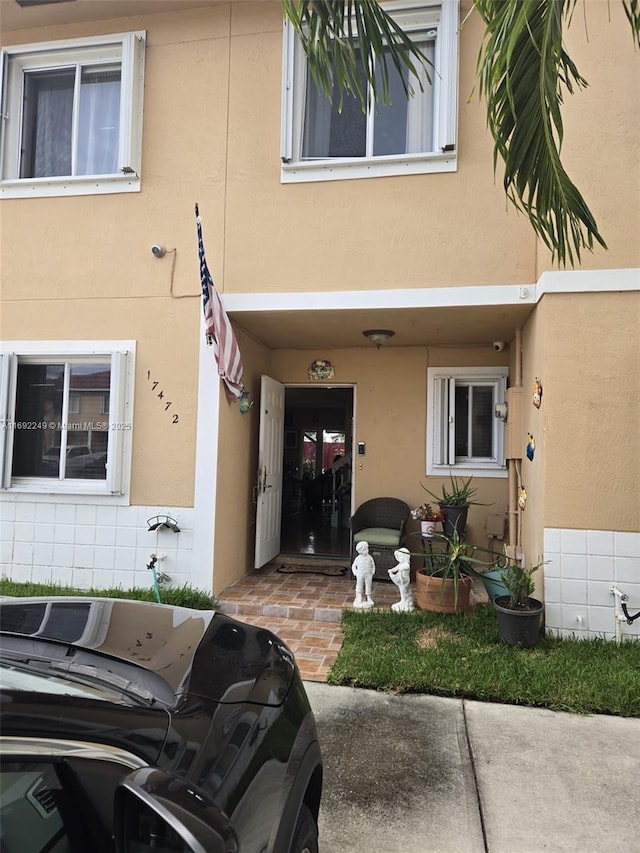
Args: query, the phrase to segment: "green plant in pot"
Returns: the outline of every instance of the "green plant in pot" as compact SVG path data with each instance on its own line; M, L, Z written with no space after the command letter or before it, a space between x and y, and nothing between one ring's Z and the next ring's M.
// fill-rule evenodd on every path
M456 533L463 537L465 530L468 511L470 505L487 506L474 499L478 489L473 483L472 476L465 480L454 476L450 473L449 482L442 485L440 494L434 493L422 483L420 484L425 491L438 502L440 509L444 516L443 527L445 536L450 538Z
M455 528L451 537L438 535L425 553L413 555L423 557L426 566L416 571L416 603L420 609L438 612L467 612L470 608L470 594L473 578L482 578L482 569L494 568L497 562L495 558L488 560L482 560L477 556L482 550L465 542Z
M498 627L501 638L507 643L523 647L531 647L535 645L539 636L544 608L543 603L532 596L535 588L533 576L541 564L526 567L518 563L509 563L500 570L500 577L509 594L495 597L494 604L498 618Z

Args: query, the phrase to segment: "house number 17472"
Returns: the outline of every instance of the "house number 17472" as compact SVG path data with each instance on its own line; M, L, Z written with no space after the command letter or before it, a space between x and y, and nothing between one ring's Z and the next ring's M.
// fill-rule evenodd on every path
M150 369L147 372L147 380L151 390L155 395L157 399L161 401L164 409L170 419L171 423L175 424L179 423L179 414L172 410L173 404L171 400L166 399L165 393L161 386L160 381L153 378Z

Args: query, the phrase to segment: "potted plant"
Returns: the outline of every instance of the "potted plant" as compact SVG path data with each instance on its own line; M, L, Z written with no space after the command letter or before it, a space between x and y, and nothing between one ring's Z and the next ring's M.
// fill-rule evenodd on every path
M465 480L454 477L450 472L450 483L443 484L439 495L431 491L421 482L422 488L432 497L437 500L440 509L444 516L443 528L445 536L452 537L456 531L460 536L464 535L469 505L485 505L473 499L477 492L477 487L472 484L472 476Z
M503 596L507 594L507 590L502 579L500 568L491 568L486 571L481 571L481 578L489 600L492 601L499 596Z
M435 534L436 523L444 521L444 516L442 512L438 511L434 511L429 503L425 503L411 511L411 517L415 520L420 521L421 527L421 536L432 539Z
M522 647L533 647L537 642L541 626L544 609L543 603L532 597L534 587L533 574L539 568L540 564L527 567L516 563L510 563L500 570L501 579L508 592L507 595L497 596L493 602L497 613L499 633L504 642Z
M466 543L455 529L452 536L435 535L426 552L420 555L424 560L424 567L416 571L416 603L420 609L447 613L466 612L470 610L470 595L473 579L482 578L481 569L495 567L497 560L484 561L476 555L484 550Z

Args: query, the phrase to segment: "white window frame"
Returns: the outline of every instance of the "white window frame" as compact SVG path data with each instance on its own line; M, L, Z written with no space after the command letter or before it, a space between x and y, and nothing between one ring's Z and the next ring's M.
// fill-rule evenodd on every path
M140 192L142 128L143 77L146 35L145 30L89 38L64 40L6 47L2 49L0 59L1 128L0 149L0 197L13 198ZM25 71L47 70L76 64L88 60L93 64L121 62L121 84L118 170L113 174L27 178L19 178L23 91L23 75Z
M507 468L504 453L504 422L495 416L495 404L504 403L509 370L506 366L461 368L445 367L427 368L427 408L426 475L446 476L451 472L458 476L507 477ZM495 425L492 458L455 462L455 383L490 384L494 390L494 413Z
M5 493L49 495L98 495L120 498L129 494L131 468L133 400L135 359L135 341L76 341L72 342L50 341L15 341L1 344L0 361L0 489ZM12 477L13 441L16 430L15 417L18 363L47 363L66 360L75 361L92 358L109 358L111 370L108 425L109 435L105 480L59 479L36 477Z
M332 158L324 160L303 160L301 155L302 147L304 106L306 83L306 58L293 29L289 22L285 20L283 38L283 78L281 144L281 183L291 183L399 175L450 172L457 171L457 135L459 8L459 0L423 0L419 2L402 1L383 4L407 34L436 29L434 68L428 68L433 85L433 126L434 152L350 158Z

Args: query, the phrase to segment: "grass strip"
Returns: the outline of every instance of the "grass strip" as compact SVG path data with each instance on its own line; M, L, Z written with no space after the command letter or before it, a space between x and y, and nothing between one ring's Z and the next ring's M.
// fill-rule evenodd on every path
M545 636L532 649L522 649L504 643L499 637L495 613L491 605L479 604L473 614L455 616L421 611L407 614L376 611L364 614L344 610L342 624L345 638L341 652L328 677L328 682L398 693L423 693L553 709L578 713L597 713L631 717L640 716L640 642L628 641L619 644L603 639L579 640Z
M118 587L107 589L80 589L55 583L42 583L16 582L4 577L0 581L0 595L13 597L26 596L40 597L55 596L103 597L156 602L156 597L153 588L133 588L125 589ZM162 588L161 593L162 603L171 605L203 610L216 608L218 602L209 594L185 584L185 586Z

